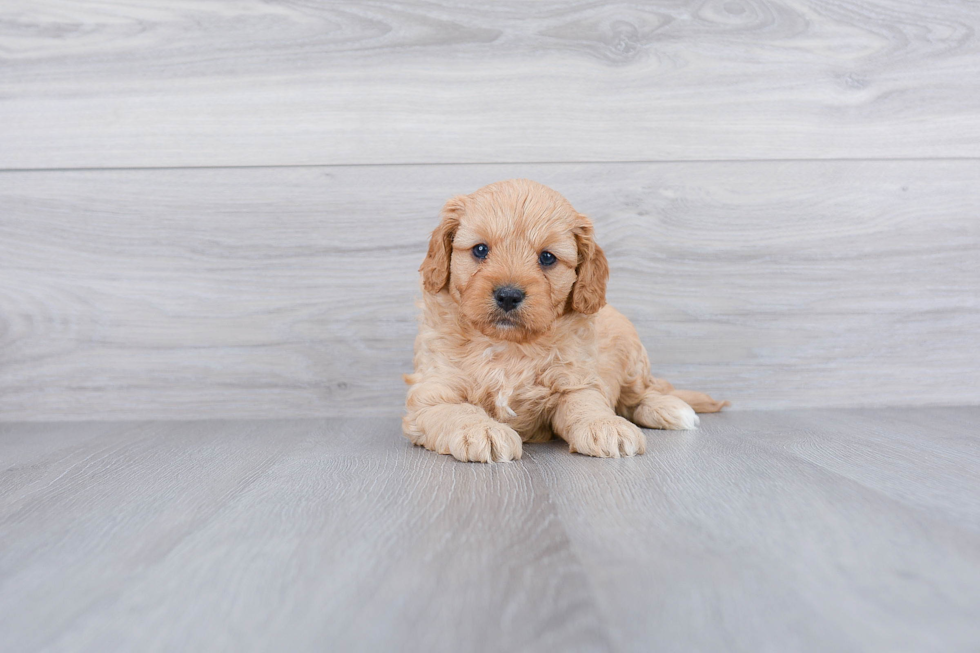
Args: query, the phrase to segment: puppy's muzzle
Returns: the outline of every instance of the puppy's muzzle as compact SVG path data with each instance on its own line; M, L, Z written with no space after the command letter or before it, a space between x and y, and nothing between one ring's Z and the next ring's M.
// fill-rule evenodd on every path
M514 286L503 286L494 291L494 298L498 307L504 311L509 312L517 308L523 301L525 297L525 293L520 289Z

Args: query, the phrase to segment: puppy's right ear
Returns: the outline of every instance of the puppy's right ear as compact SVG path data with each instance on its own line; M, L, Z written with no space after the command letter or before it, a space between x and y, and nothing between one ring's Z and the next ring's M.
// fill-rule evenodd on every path
M463 196L457 196L448 200L442 210L441 216L442 220L440 224L432 233L427 254L419 270L422 276L424 289L429 292L438 293L448 285L450 273L450 265L453 241L464 207Z

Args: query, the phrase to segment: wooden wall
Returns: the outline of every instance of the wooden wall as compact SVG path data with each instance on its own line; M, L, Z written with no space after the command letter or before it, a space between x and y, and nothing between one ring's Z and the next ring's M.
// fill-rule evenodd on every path
M592 217L613 269L609 299L634 319L660 375L734 401L734 408L980 403L980 13L975 2L736 0L563 3L155 1L106 4L27 0L0 4L0 419L19 420L386 414L399 411L404 392L399 375L410 368L418 265L443 200L499 179L528 176L554 187Z

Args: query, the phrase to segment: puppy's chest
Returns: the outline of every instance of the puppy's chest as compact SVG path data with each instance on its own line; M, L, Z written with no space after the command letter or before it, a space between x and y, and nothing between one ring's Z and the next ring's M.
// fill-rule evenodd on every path
M501 357L498 361L488 356L474 372L478 379L472 387L477 391L470 401L482 406L490 415L499 421L509 424L519 431L547 418L555 398L553 390L540 379L546 370L531 364L527 361L510 357Z

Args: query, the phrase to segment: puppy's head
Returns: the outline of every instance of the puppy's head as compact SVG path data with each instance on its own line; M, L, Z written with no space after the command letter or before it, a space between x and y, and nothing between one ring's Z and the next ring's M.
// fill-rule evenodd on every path
M447 291L458 304L463 318L487 336L514 341L527 341L548 330L558 317L569 311L592 314L604 305L608 266L603 252L594 241L592 224L560 195L546 186L527 180L510 180L489 185L467 196L453 197L443 207L441 224L433 232L427 255L420 269L425 291L432 293Z

